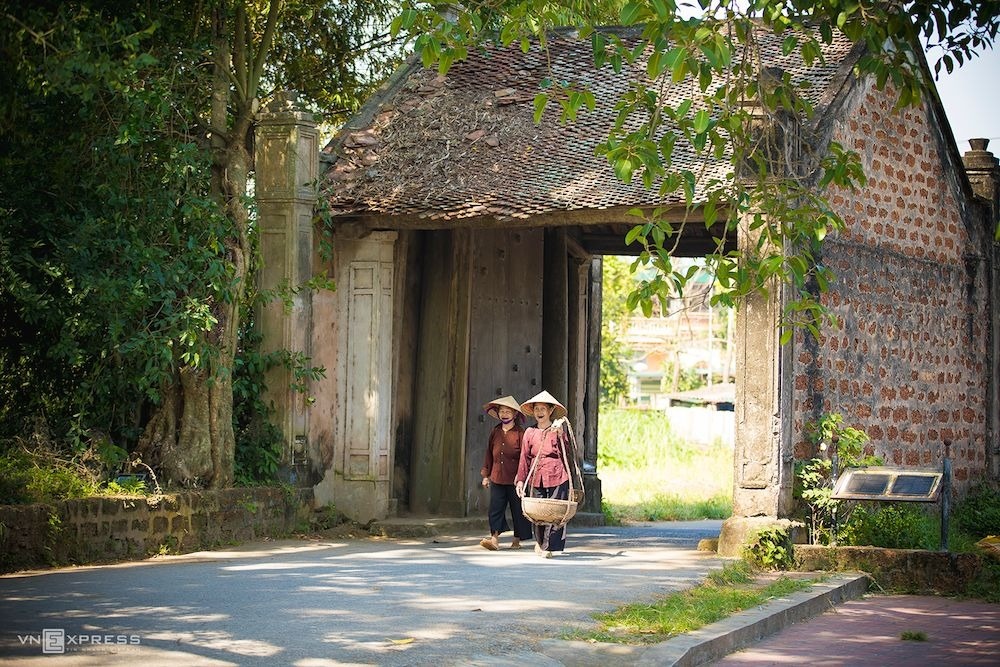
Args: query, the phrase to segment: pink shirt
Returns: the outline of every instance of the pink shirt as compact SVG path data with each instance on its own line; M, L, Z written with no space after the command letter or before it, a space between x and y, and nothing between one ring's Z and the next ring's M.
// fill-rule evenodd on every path
M563 447L559 446L558 439L561 433L561 429L550 429L542 430L535 427L528 427L524 433L516 481L525 481L535 458L539 459L535 469L533 478L530 483L533 487L556 487L569 479L563 459Z

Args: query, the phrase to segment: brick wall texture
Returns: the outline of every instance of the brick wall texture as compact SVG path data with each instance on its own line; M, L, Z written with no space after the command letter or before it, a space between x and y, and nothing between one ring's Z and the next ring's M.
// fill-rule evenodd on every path
M287 535L308 519L311 509L311 491L260 487L182 492L160 496L100 497L67 500L51 505L0 505L0 572L9 572L33 567L140 559L159 553L183 553L272 536Z
M940 468L945 438L952 441L953 481L960 492L986 471L987 320L986 277L981 255L983 238L977 221L959 205L963 195L928 108L892 112L893 93L870 89L858 91L833 138L861 155L869 182L858 192L835 191L830 201L846 222L847 229L825 243L822 257L838 278L823 299L841 321L842 328L827 327L818 341L799 334L795 342L793 404L796 459L816 455L803 433L806 423L832 411L843 415L845 424L865 430L871 437L870 451L882 457L888 465Z

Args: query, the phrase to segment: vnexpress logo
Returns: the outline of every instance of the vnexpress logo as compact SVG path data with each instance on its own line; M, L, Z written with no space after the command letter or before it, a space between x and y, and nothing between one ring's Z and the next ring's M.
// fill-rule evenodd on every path
M61 654L65 652L65 633L64 629L42 629L42 654Z
M126 647L131 648L142 644L140 635L90 634L66 634L65 629L54 629L50 628L42 630L41 634L16 635L22 646L40 646L42 654L63 654L67 652L90 651L111 651L116 652Z

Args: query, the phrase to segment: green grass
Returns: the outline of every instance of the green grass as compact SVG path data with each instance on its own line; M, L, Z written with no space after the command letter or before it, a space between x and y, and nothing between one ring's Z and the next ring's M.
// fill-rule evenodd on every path
M597 630L590 632L576 632L564 637L570 639L631 644L656 643L678 635L690 632L736 613L807 588L820 579L791 579L783 576L769 583L755 584L752 571L746 563L740 561L730 564L698 586L691 589L672 593L650 604L630 604L608 613L599 614L595 616L600 625Z
M617 409L603 409L599 422L599 449L598 474L601 480L605 515L610 523L638 521L713 519L728 518L732 510L733 448L719 442L708 446L689 442L671 430L666 414L658 411Z

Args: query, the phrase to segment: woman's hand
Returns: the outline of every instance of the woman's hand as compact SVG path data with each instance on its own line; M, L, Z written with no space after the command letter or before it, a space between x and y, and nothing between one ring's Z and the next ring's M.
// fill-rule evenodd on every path
M489 487L490 482L488 477L484 477L483 479L482 477L482 485L485 489L485 487Z
M515 481L515 489L516 495L520 498L524 497L524 481Z

